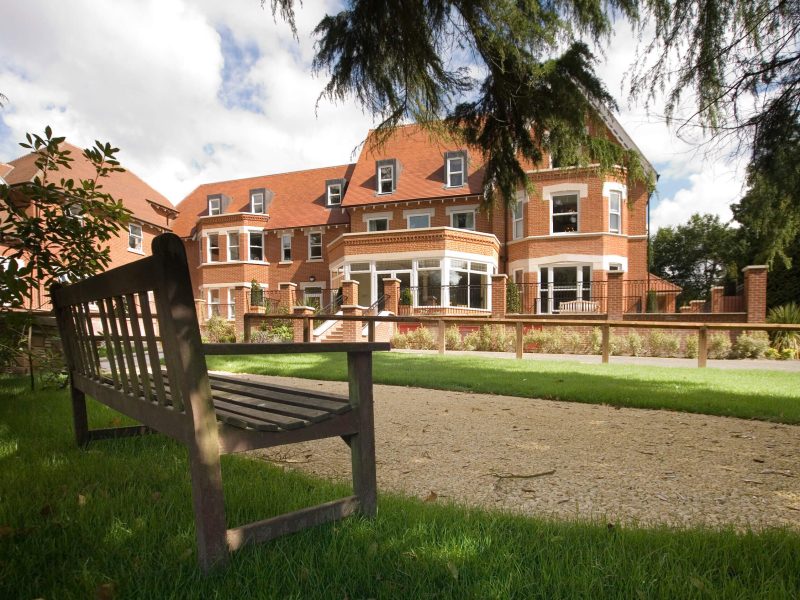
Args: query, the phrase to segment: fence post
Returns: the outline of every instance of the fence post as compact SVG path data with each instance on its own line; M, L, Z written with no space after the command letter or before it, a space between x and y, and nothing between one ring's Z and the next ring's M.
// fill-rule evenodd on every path
M767 265L752 265L743 268L744 278L745 309L747 314L747 322L751 323L755 322L762 323L766 321Z
M607 279L607 319L611 321L618 321L623 319L623 315L625 311L623 291L623 277L624 273L620 271L608 272Z
M697 356L699 368L705 368L707 364L707 328L703 326L698 329L698 356Z
M244 322L243 326L244 332L244 342L249 343L251 339L251 331L252 323L251 318L249 314L245 314L243 318L244 318Z
M443 320L439 319L437 324L438 328L438 348L439 354L444 355L446 350L445 324Z
M295 319L292 321L293 329L293 341L296 343L301 342L310 341L310 328L308 328L308 317L313 314L314 310L313 307L299 306L295 306L292 313L296 316L301 316L305 318L301 319Z
M368 328L368 341L371 342L375 342L375 335L376 323L374 320L370 320L367 324Z
M523 352L524 348L523 341L523 321L519 321L515 324L516 334L516 344L515 348L516 352L516 359L523 359Z
M601 333L602 363L606 365L609 361L610 353L610 326L608 323L604 323L601 327Z
M311 341L311 321L310 317L305 316L303 320L303 342L307 343Z
M492 294L491 310L493 318L505 318L507 309L506 302L507 285L508 275L504 274L496 274L491 276L491 296Z

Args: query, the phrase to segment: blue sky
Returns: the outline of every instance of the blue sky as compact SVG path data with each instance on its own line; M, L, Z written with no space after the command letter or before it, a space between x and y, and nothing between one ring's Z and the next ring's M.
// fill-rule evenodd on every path
M10 99L0 111L0 162L20 155L18 143L28 131L41 132L48 124L75 144L90 145L96 138L120 146L122 163L176 203L200 183L350 162L374 120L353 102L337 105L317 100L325 80L313 77L310 68L313 52L312 29L325 13L336 11L335 3L306 1L298 13L299 42L255 0L233 3L216 0L119 0L105 2L99 11L94 0L53 3L47 0L28 0L7 6L0 27L0 91ZM648 115L641 106L627 106L620 83L635 54L635 42L628 25L621 21L598 71L620 102L619 120L662 176L651 212L654 227L684 222L693 212L710 212L730 218L729 204L741 195L743 164L728 162L722 154L708 159L674 136L661 121ZM658 114L658 102L650 112Z

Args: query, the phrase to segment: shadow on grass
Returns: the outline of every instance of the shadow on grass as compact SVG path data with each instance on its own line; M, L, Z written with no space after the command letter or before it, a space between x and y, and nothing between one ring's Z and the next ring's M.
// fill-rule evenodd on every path
M4 440L16 439L16 446L0 465L0 597L234 598L538 598L571 597L623 598L684 597L796 597L800 590L800 536L784 530L740 534L731 531L646 529L538 520L449 506L438 506L390 495L381 496L378 517L371 522L357 517L236 552L228 568L204 579L197 568L186 451L179 445L159 435L94 443L88 450L78 450L73 444L66 393L17 393L6 387L0 389L0 431ZM245 522L342 495L344 487L276 469L259 461L227 456L223 464L230 523ZM91 403L90 412L94 426L113 424L121 419L109 409Z
M648 367L629 365L581 365L573 363L518 361L461 357L377 353L374 358L374 383L558 400L636 408L660 409L779 422L790 424L800 423L800 396L794 373L706 370ZM209 360L210 368L238 372L340 381L346 381L346 359L343 355L321 354L317 355L217 358Z

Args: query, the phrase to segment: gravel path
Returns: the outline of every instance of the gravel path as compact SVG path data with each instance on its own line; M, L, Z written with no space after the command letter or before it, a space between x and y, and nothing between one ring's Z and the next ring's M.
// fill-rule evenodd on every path
M520 398L375 385L375 403L378 487L382 491L541 516L588 519L607 519L626 523L752 527L787 526L800 530L800 476L797 459L800 454L800 427L730 418ZM339 439L288 446L257 452L280 464L332 479L350 479L349 453ZM346 383L252 377L310 389L346 394Z

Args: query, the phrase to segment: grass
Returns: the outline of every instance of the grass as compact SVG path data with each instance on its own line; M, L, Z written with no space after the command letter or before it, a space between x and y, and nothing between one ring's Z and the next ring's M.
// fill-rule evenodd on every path
M374 353L374 382L383 384L561 400L626 407L661 409L771 421L793 424L800 423L800 387L797 373L771 371L680 368L631 365L594 365L548 361L521 361L463 356L418 355L401 353ZM277 355L209 358L209 368L227 371L342 381L346 380L346 356L337 353L312 355Z
M358 517L236 552L228 569L204 579L197 568L186 453L181 446L159 435L95 443L87 450L78 450L72 440L68 399L65 391L28 393L25 379L0 379L0 598L304 598L410 598L787 598L800 596L800 534L780 528L759 533L701 529L680 531L539 520L381 495L378 518L368 521ZM344 495L342 486L283 472L258 461L236 456L226 457L223 464L230 525ZM94 427L120 423L117 413L91 402L90 417Z

